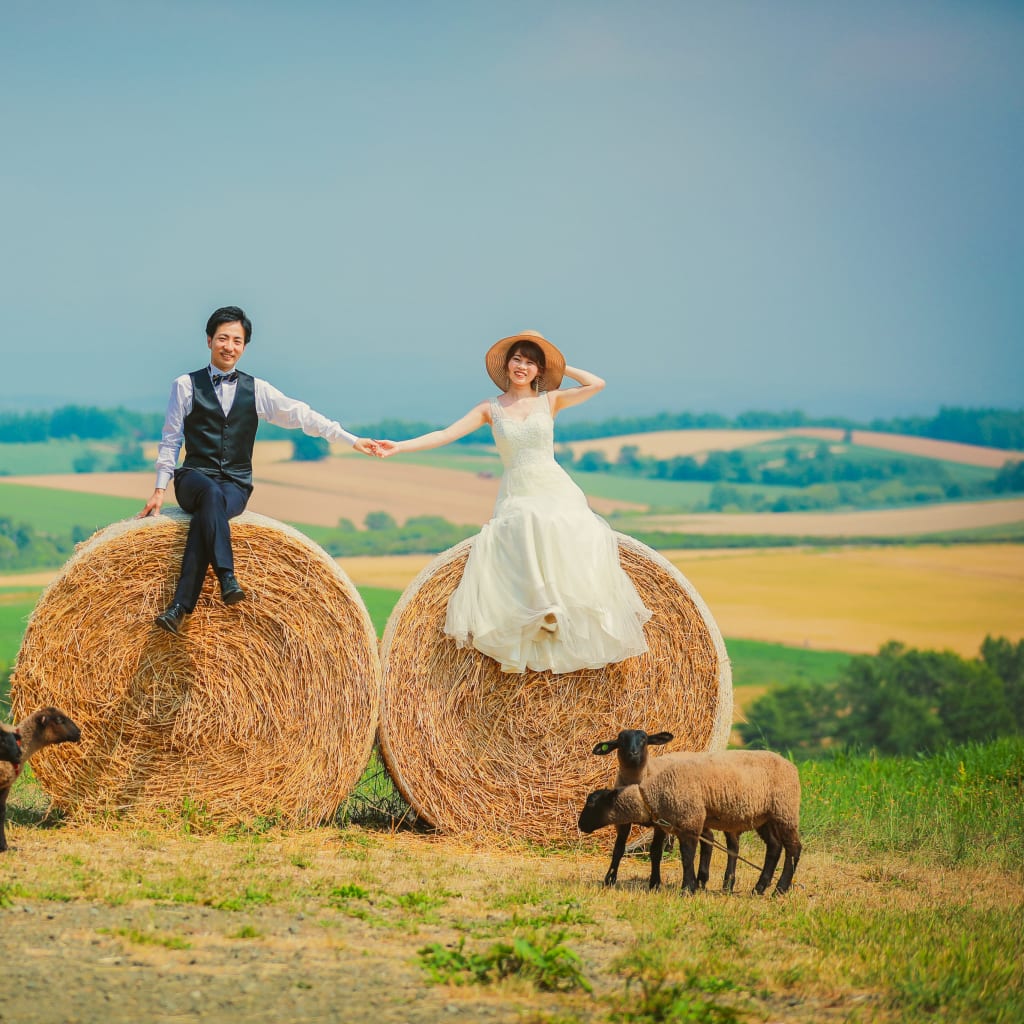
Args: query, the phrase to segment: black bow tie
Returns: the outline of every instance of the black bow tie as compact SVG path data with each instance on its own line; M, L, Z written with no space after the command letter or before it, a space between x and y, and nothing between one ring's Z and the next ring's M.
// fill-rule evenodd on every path
M233 383L237 381L238 374L236 370L225 374L212 374L212 384L217 385L225 382L229 383Z

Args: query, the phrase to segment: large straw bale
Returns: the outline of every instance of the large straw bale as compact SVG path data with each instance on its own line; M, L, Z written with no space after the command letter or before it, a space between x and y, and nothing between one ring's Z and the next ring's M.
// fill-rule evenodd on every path
M381 751L395 784L417 814L440 830L451 834L516 836L551 842L578 836L574 822L587 792L610 783L617 769L613 758L592 757L592 746L626 728L673 731L672 750L714 750L726 747L732 716L731 671L720 632L700 596L680 572L655 551L626 536L617 533L621 563L653 616L645 628L649 653L605 668L558 675L546 673L503 674L495 661L468 647L461 649L443 633L447 602L460 580L473 541L472 537L437 557L410 583L389 619L382 642L384 697L379 735Z
M45 704L61 707L81 726L82 742L42 752L32 763L39 780L58 808L77 813L146 813L181 809L187 801L220 821L244 821L258 815L277 815L290 823L311 824L327 821L355 786L369 758L380 708L380 671L374 627L357 590L329 555L298 532L267 517L247 512L231 521L236 570L248 599L228 609L220 600L218 583L210 572L195 611L177 639L155 627L154 618L172 599L189 519L174 509L170 514L116 523L85 541L42 595L29 622L12 677L12 702L17 717Z

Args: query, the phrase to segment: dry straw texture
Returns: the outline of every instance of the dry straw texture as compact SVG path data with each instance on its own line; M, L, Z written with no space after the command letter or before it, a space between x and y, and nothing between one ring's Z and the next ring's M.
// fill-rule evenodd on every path
M522 837L548 842L577 838L575 822L587 792L610 783L616 771L615 758L591 755L595 742L613 738L623 727L674 732L673 750L723 749L727 743L732 711L731 673L721 636L704 602L677 569L655 552L629 537L618 535L621 562L653 616L645 628L650 650L646 655L600 669L561 675L527 672L521 675L501 673L497 663L471 648L460 649L442 633L448 599L458 585L473 540L465 541L436 558L409 586L389 619L382 642L384 700L379 736L381 749L393 780L417 814L449 834Z
M329 556L297 531L265 517L248 512L231 521L237 573L248 600L225 608L212 572L180 639L156 629L152 620L171 600L187 531L187 516L174 514L113 524L83 543L41 597L29 622L12 679L12 700L16 718L42 705L58 705L80 725L83 742L42 751L32 762L38 778L59 808L76 813L129 813L141 816L163 810L178 811L188 799L221 821L244 821L258 815L278 815L287 822L312 825L329 819L356 784L369 758L380 708L380 673L375 631L358 591Z

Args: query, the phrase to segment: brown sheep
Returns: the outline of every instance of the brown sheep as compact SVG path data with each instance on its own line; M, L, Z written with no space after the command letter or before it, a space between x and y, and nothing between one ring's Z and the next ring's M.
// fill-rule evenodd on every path
M37 751L47 746L68 742L79 742L81 736L79 727L59 709L52 707L44 707L32 713L17 725L16 729L21 737L21 763L13 766L0 761L0 853L8 849L5 832L7 801L11 787L24 766Z
M772 881L783 848L786 860L775 893L785 893L791 885L802 849L799 833L800 780L795 764L770 751L731 750L718 753L677 755L671 764L641 783L615 789L596 790L589 795L579 818L579 829L586 834L608 825L637 824L655 825L678 836L683 867L683 890L696 891L699 882L692 866L696 846L706 828L736 833L755 829L766 844L765 862L754 891L761 895Z
M648 756L648 747L668 743L675 737L669 732L648 734L643 730L621 730L615 740L598 742L592 750L593 755L605 756L614 750L617 754L618 770L614 785L618 788L638 783L672 763L677 754L671 753L652 758ZM665 831L654 824L650 848L651 869L648 889L660 888L661 883L660 869L666 837ZM625 852L631 824L624 824L616 826L616 839L609 868L604 879L604 885L610 886L616 883L619 865ZM700 887L704 889L709 879L713 834L709 828L702 835L697 879ZM722 887L728 892L733 888L739 844L738 834L726 833L728 860Z

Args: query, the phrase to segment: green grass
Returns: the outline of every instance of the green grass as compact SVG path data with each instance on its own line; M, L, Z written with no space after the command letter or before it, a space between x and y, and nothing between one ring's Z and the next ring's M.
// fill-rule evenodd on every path
M990 865L1017 872L1024 861L1024 816L1022 798L1024 783L1024 736L1014 736L983 744L965 744L930 756L894 757L839 755L832 759L804 762L801 766L802 797L801 828L806 840L833 846L924 857L949 867L961 864Z
M387 588L367 587L357 588L365 603L369 612L378 636L382 634L388 618L401 595L401 591Z
M16 522L28 522L38 531L57 535L68 534L76 525L91 533L114 522L132 517L140 511L149 495L140 493L139 500L4 483L0 480L0 515Z
M90 452L98 453L104 465L117 450L118 442L108 443L93 441L65 440L51 440L44 443L0 443L0 474L15 475L63 474L74 472L74 460Z
M732 668L733 686L775 686L797 682L830 683L835 681L849 661L849 654L842 652L813 650L751 640L733 639L725 641Z
M37 595L21 597L27 592L19 591L13 594L0 595L0 669L11 666L20 646L28 618L36 604ZM0 694L0 700L6 699L6 694Z

